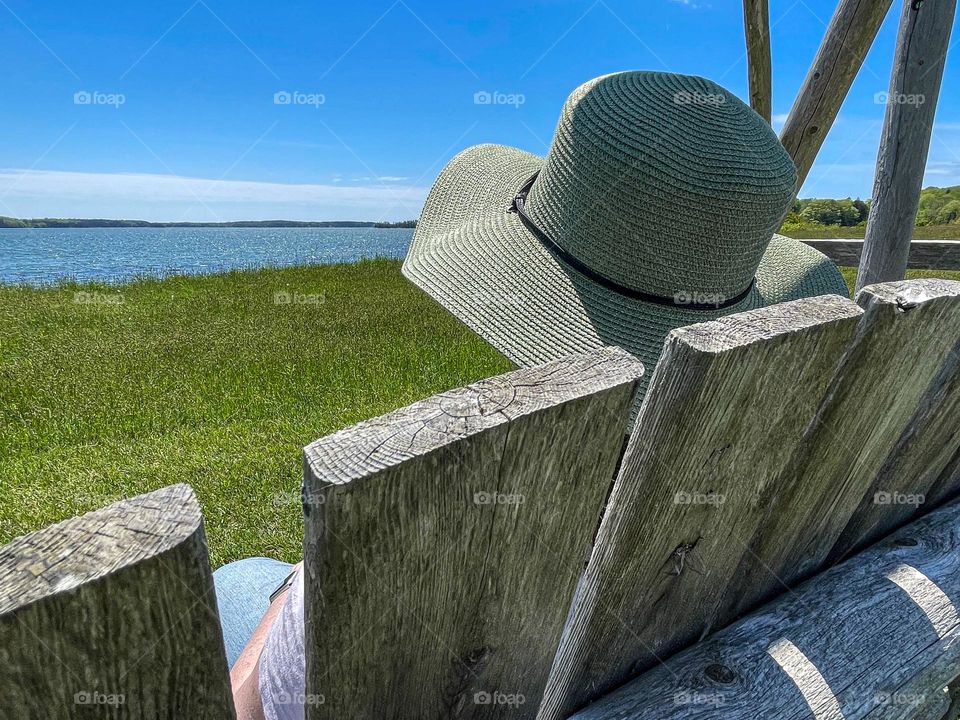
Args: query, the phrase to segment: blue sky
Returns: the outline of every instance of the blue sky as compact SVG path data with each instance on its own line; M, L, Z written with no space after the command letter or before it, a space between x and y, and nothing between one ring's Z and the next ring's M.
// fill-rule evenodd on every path
M468 145L494 141L545 154L564 98L579 84L597 75L625 69L657 69L708 76L745 98L747 75L739 0L569 0L463 3L423 0L254 2L250 0L173 0L167 3L0 0L0 94L0 215L138 218L153 220L318 219L401 219L415 217L434 177L449 158ZM873 96L887 90L900 6L897 0L800 195L869 197L884 107ZM775 126L779 129L812 60L836 0L771 0ZM924 185L960 185L960 62L954 47L949 56ZM522 96L522 103L477 105L477 92Z

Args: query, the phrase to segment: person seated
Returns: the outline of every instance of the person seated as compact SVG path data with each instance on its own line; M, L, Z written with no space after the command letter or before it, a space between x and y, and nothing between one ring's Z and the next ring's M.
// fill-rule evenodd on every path
M619 345L640 358L647 367L633 412L634 418L670 330L761 306L820 294L848 294L842 275L828 258L798 241L775 235L795 196L796 169L771 127L738 98L708 79L666 73L631 71L598 77L575 90L564 105L550 150L545 159L506 145L480 145L461 152L443 169L426 200L402 273L519 366L531 366L608 345ZM219 568L214 577L239 718L286 720L304 717L304 598L302 565L293 566L265 558L251 558Z

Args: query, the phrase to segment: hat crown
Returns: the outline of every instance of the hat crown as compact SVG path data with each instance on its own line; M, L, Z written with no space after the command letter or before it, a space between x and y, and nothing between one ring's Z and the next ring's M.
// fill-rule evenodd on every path
M703 78L655 72L625 72L596 78L574 91L565 103L550 151L528 197L527 211L555 242L595 272L629 288L668 297L681 293L712 293L731 298L750 285L765 250L794 197L797 170L770 126L744 103L717 84Z

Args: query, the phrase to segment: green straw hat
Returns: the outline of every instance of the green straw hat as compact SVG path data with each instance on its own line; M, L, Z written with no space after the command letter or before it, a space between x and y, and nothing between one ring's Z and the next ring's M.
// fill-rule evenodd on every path
M443 169L428 196L403 267L404 274L515 363L528 366L607 345L618 345L637 355L646 366L641 399L669 330L732 313L806 296L848 293L842 275L827 257L797 241L775 234L794 196L797 171L772 129L743 102L715 83L702 78L654 72L625 72L596 78L575 90L565 104L546 159L506 145L478 145L460 153Z

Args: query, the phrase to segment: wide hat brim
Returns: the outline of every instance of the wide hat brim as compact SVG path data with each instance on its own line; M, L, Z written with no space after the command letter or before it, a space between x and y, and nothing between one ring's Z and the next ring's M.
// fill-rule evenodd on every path
M631 299L592 281L563 262L530 232L516 213L507 212L518 189L540 168L544 159L519 149L498 145L479 145L461 152L445 166L429 194L402 269L402 273L520 367L536 365L570 354L612 345L623 347L641 359L647 370L641 384L642 397L669 330L729 314L802 297L849 292L839 270L825 255L795 240L775 234L760 262L752 291L739 303L720 310L695 310Z

